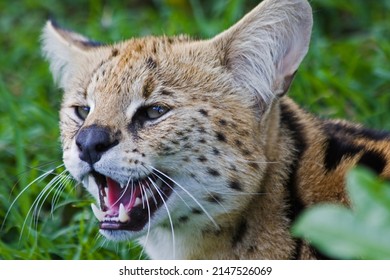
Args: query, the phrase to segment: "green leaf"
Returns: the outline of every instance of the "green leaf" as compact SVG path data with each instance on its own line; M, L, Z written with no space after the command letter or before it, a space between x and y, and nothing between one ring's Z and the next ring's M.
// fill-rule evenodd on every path
M390 225L389 221L390 215L390 194L388 185L375 177L367 171L359 168L351 171L347 177L347 189L352 204L352 208L348 208L342 205L330 204L314 206L303 213L291 229L294 236L306 239L310 243L329 256L342 259L390 259Z
M361 168L357 168L350 171L347 176L347 190L352 203L352 207L358 217L368 225L376 227L390 227L390 188L389 184L376 178L368 171Z

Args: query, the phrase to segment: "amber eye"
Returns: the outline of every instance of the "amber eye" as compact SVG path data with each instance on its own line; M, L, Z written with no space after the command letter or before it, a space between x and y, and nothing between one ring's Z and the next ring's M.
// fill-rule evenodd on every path
M87 117L90 111L90 107L86 106L76 106L75 108L75 112L78 118L82 119L80 120L85 120Z
M166 107L159 105L155 105L146 108L146 114L149 119L156 119L160 117L169 111L170 110Z

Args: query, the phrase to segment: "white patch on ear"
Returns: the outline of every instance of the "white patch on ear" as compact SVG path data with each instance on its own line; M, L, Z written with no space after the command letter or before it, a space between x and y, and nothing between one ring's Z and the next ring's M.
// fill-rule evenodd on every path
M50 21L48 21L43 29L42 38L42 50L44 55L50 63L50 68L54 78L61 88L65 89L70 87L71 79L83 73L89 65L91 61L91 50L96 48L98 44L79 34L62 29L58 27Z
M261 106L268 105L276 98L285 94L289 87L295 72L306 54L308 49L312 26L312 10L307 0L265 0L231 28L215 37L212 41L223 52L226 65L232 74L237 84L253 93L257 101Z

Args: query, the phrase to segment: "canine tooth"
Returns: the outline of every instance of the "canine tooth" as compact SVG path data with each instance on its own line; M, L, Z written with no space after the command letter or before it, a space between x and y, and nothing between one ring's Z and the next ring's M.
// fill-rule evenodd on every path
M128 221L129 221L130 218L129 217L123 204L121 203L119 207L119 213L118 218L120 222L124 223Z
M108 197L106 196L104 196L103 199L105 205L108 206L109 205L108 201Z
M104 220L105 216L106 213L100 210L96 205L92 203L91 206L93 212L95 216L100 222Z
M140 205L142 202L142 201L138 196L136 199L133 207Z

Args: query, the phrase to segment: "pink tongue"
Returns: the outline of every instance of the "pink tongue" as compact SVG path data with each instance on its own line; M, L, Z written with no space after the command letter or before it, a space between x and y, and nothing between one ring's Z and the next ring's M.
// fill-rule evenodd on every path
M133 187L131 183L125 187L121 188L120 184L108 177L107 176L108 195L107 193L108 201L108 208L117 212L121 203L125 206L126 210L131 210L135 202L136 197L140 194L140 188L134 184Z

